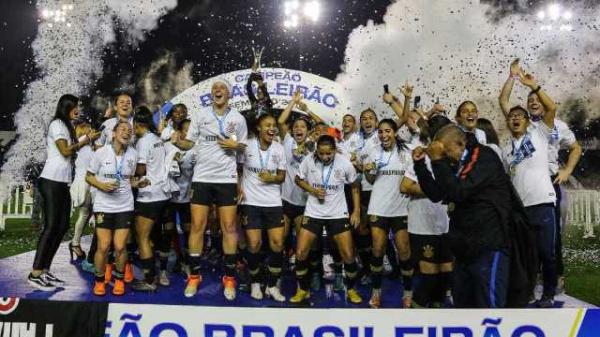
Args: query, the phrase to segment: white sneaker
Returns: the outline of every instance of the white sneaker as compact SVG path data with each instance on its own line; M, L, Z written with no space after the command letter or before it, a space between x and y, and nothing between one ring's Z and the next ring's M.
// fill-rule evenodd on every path
M168 287L170 284L170 282L167 271L165 270L161 270L159 275L159 279L158 281L161 286Z
M272 299L278 302L285 302L286 300L285 296L282 295L280 291L280 288L276 287L267 287L265 291L265 295L269 298L273 298Z
M251 294L250 294L252 298L258 300L262 300L263 298L263 294L262 292L260 283L252 283L251 286Z

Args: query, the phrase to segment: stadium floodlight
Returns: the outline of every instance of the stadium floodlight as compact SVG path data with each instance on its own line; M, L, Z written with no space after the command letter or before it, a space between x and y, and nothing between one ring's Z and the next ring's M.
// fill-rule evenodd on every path
M561 15L561 8L559 4L550 4L548 8L548 14L551 20L555 21L559 19Z
M544 20L546 16L546 13L543 11L539 11L541 12L538 12L537 16L539 20Z
M571 11L567 11L563 14L563 18L566 20L571 20L573 16L572 12Z
M305 16L315 22L319 19L321 9L321 5L318 1L314 0L310 1L304 5L303 12Z
M67 22L67 18L70 13L74 8L74 4L64 4L59 7L61 9L53 9L45 8L41 10L40 15L43 20L48 22L48 27L52 28L56 24L64 23L67 27L71 27L73 25Z

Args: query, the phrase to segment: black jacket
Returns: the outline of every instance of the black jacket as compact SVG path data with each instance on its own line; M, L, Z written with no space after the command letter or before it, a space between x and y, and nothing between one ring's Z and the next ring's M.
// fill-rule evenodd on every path
M468 149L466 159L459 169L452 166L448 158L431 162L435 180L427 168L423 159L415 163L415 171L423 192L434 202L442 200L449 205L450 226L448 235L453 252L458 260L467 260L475 258L483 251L508 248L505 232L506 227L510 220L511 204L511 182L495 152L489 147L478 144L472 144Z
M253 112L255 118L265 113L272 114L273 107L273 103L270 97L266 87L266 83L263 82L263 90L265 97L264 101L259 101L254 94L252 87L252 82L255 81L262 80L262 75L256 73L252 73L249 77L246 85L246 89L249 100L251 104L251 108Z

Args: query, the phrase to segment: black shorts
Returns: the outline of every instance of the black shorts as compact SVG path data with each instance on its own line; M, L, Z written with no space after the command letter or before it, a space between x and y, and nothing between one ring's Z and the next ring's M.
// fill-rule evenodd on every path
M128 211L126 212L111 213L101 212L96 212L94 213L96 228L108 229L109 230L126 229L130 229L134 223L134 211Z
M368 215L368 219L370 227L377 227L382 229L387 232L387 231L391 230L394 234L401 230L407 230L407 216L391 217L385 217L374 215Z
M323 227L325 227L328 235L332 237L338 234L348 231L352 229L348 218L326 219L321 219L304 216L302 220L302 228L303 228L319 236L323 235Z
M371 195L371 191L361 191L360 194L360 204L362 208L368 209L368 207Z
M241 224L244 229L249 230L256 229L263 230L261 229L269 230L275 228L284 227L283 218L283 207L264 207L248 205L244 205L242 208L242 217Z
M161 222L167 220L166 215L166 209L168 205L169 201L165 200L164 201L146 202L142 202L136 201L135 206L135 212L136 216L141 216L145 218L150 219L156 222Z
M286 201L287 200L282 200L283 204L283 214L292 222L298 217L303 215L305 210L305 206L300 206L292 204Z
M412 259L416 262L420 261L424 261L435 264L440 264L453 262L454 258L449 245L446 235L426 235L414 234L410 233L409 238L410 242Z
M191 223L191 208L190 203L178 203L170 202L166 209L166 216L167 222L177 223L177 214L181 224L187 223Z
M215 204L219 207L226 206L236 206L238 197L237 188L237 184L233 183L214 183L192 182L192 195L191 204L194 204L208 206Z

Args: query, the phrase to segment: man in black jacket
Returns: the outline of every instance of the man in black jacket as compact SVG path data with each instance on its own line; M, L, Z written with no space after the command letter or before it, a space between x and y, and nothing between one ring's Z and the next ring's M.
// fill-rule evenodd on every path
M498 308L505 307L508 285L510 263L507 240L504 233L510 218L511 196L511 183L498 157L492 149L480 144L470 144L467 148L467 135L455 125L448 125L437 132L435 139L427 149L419 147L413 151L413 158L420 185L426 195L434 194L441 195L448 204L450 218L449 241L456 258L454 272L453 293L455 307ZM426 168L424 159L426 154L430 157L434 178Z

